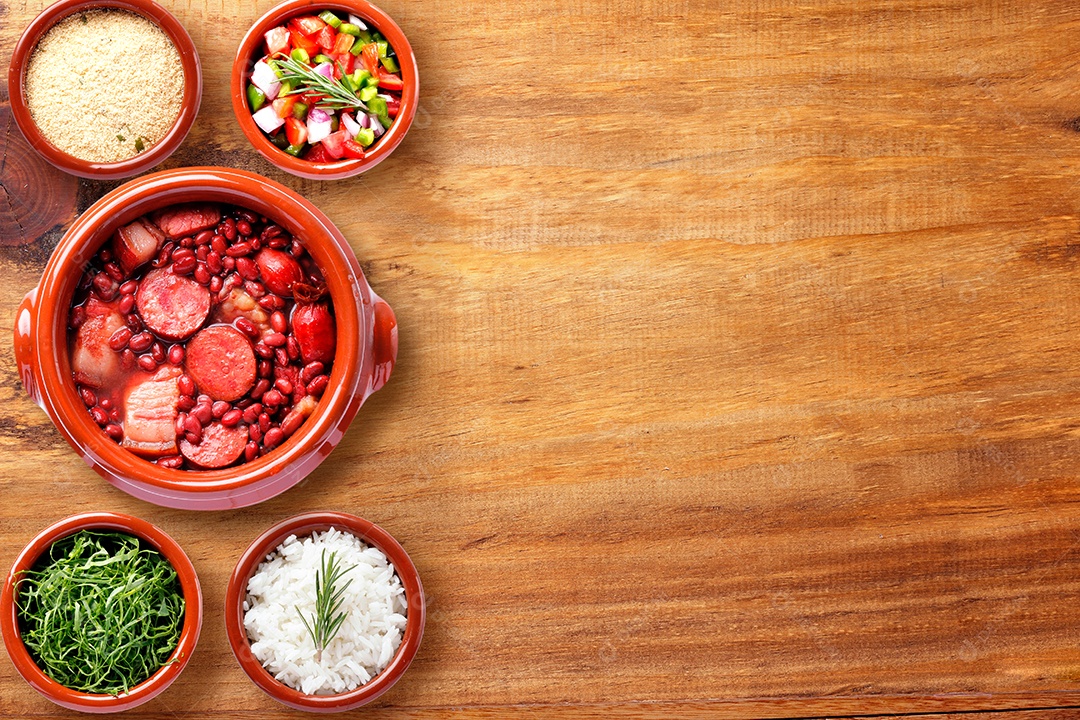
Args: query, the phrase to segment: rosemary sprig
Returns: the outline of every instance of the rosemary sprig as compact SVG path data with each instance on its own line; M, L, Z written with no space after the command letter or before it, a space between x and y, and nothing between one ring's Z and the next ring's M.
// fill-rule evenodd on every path
M368 110L360 98L339 80L325 77L306 64L302 63L283 53L279 53L272 59L281 73L279 80L283 82L298 81L298 87L284 94L291 95L316 92L327 96L316 104L338 110L353 108Z
M338 588L338 583L344 575L356 566L342 569L335 552L331 552L328 559L324 548L321 558L322 568L316 572L316 609L309 621L297 607L297 612L312 638L316 648L316 661L320 663L322 652L336 635L342 624L348 615L348 611L341 611L345 591L352 582L351 578Z

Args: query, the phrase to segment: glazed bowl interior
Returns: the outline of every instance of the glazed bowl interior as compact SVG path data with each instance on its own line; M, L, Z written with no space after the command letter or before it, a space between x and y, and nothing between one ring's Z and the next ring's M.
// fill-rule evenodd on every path
M44 385L55 384L61 389L53 399L56 425L72 444L98 463L125 477L132 477L170 489L201 493L240 488L270 477L309 472L330 450L309 458L311 444L336 443L341 433L339 418L359 407L354 387L370 358L371 330L358 310L363 281L357 262L344 240L328 220L277 185L249 173L232 170L191 168L160 173L148 177L141 191L120 195L111 202L98 203L80 218L51 257L49 265L60 265L54 273L47 267L38 294L56 298L51 314L38 319L52 331L38 333L44 345L37 349L43 358ZM119 227L154 210L182 202L207 201L240 206L264 215L301 239L324 274L334 307L338 339L330 381L315 411L289 439L261 458L221 470L180 470L161 467L119 446L96 425L76 391L70 363L68 322L72 301L84 266Z
M82 177L99 179L131 177L158 164L174 152L187 135L199 110L202 88L201 66L195 46L185 29L173 15L152 0L61 0L49 6L31 22L20 38L13 52L8 77L8 83L12 113L20 130L32 147L51 164L69 173ZM147 151L118 162L96 162L75 157L58 148L45 138L34 121L27 104L24 83L30 57L41 38L57 23L75 13L95 9L125 10L140 15L157 25L171 40L179 53L184 74L184 88L180 111L175 121L164 137Z
M402 546L387 532L371 522L349 514L336 512L313 512L292 517L270 528L255 540L241 556L229 580L225 605L226 632L233 652L244 671L258 687L280 702L293 708L317 712L336 712L352 709L371 702L389 690L400 678L416 655L422 639L426 615L426 606L422 584L415 566ZM302 538L314 532L324 532L332 527L350 532L365 543L381 550L392 564L403 585L407 602L406 627L401 643L387 667L370 681L352 691L335 695L306 695L276 680L253 655L244 627L243 604L246 598L248 582L261 562L291 535Z
M409 129L416 113L419 95L419 78L415 59L410 43L401 29L383 10L364 0L316 2L312 0L286 0L261 17L250 29L241 42L232 69L232 99L234 112L242 130L256 150L278 167L297 176L313 179L333 179L354 176L372 168L388 156L400 143ZM354 14L364 19L370 28L382 33L397 54L404 86L399 113L389 130L366 151L365 159L348 159L325 163L317 163L294 157L275 146L254 122L247 104L246 90L253 66L265 52L264 33L296 16L316 13L328 10Z
M24 548L16 560L0 594L0 625L7 651L18 671L35 690L54 702L67 708L96 713L115 712L132 708L148 701L163 691L177 678L189 661L199 638L202 619L202 596L197 574L190 560L179 545L163 531L143 520L118 513L87 513L67 518L45 529ZM39 668L21 639L17 610L17 594L16 581L21 573L32 568L54 543L79 531L90 529L119 531L134 535L160 552L177 572L185 602L185 616L177 646L167 662L149 678L120 696L85 693L68 688L53 680Z

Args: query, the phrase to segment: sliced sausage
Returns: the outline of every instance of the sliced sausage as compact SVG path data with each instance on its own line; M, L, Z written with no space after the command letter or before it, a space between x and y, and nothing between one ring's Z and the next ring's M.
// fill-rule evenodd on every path
M76 382L92 387L99 388L114 384L122 374L120 356L110 348L109 342L114 333L125 325L123 316L118 312L117 303L104 303L92 297L83 306L87 318L79 328L74 339L74 347L71 357L72 368Z
M211 302L209 290L189 277L176 275L166 268L153 270L145 276L136 293L136 306L140 316L148 328L163 338L173 341L183 341L197 331L205 322L209 314Z
M204 329L187 343L185 366L189 375L194 379L199 391L215 400L234 401L244 396L255 383L257 367L254 352L250 341L239 331L228 325L216 325Z
M158 248L164 239L164 234L155 226L140 219L128 225L118 228L113 238L113 252L125 275L129 275L137 268L153 259L157 255Z
M213 469L225 467L235 462L243 453L248 440L248 431L246 426L225 427L221 422L213 422L203 428L201 441L197 444L192 444L185 438L179 442L180 451L188 460L202 468Z
M177 454L175 423L180 395L177 380L181 373L181 369L171 366L164 366L151 376L140 374L138 381L128 387L124 400L124 418L122 446L141 456L153 458Z
M221 221L221 211L217 205L210 203L190 203L173 206L151 213L150 219L169 238L181 238L190 236L200 231L216 226Z

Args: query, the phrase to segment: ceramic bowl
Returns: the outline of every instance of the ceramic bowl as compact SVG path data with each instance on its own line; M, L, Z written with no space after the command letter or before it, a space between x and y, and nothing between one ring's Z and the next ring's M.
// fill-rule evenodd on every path
M74 710L93 713L107 713L128 710L151 700L171 685L187 665L198 641L202 619L202 595L197 575L191 562L180 546L162 530L143 520L119 513L98 512L76 515L55 523L38 534L19 554L0 593L0 627L7 652L18 672L34 690L58 705ZM169 561L178 574L185 602L186 612L177 646L169 661L148 679L119 696L86 693L70 689L51 679L37 666L21 639L16 607L17 592L16 580L21 572L31 569L54 542L85 529L122 531L136 536L155 548Z
M228 583L225 606L225 620L227 636L234 655L245 672L256 685L276 700L292 708L315 712L341 712L362 706L381 696L397 682L413 660L420 646L425 625L426 607L423 588L416 568L402 546L382 528L364 519L344 513L323 511L298 515L278 523L259 536L240 557ZM387 667L366 684L350 692L326 696L306 695L276 680L253 655L243 624L243 606L247 593L247 584L261 562L291 535L302 537L331 528L350 532L364 542L381 550L392 564L404 587L407 604L407 623L401 644Z
M188 33L173 15L152 0L60 0L48 7L33 20L23 33L14 49L8 74L8 85L12 114L20 130L30 145L48 162L60 169L77 176L95 179L113 179L130 177L154 167L174 152L187 135L199 110L202 88L202 75L197 51ZM174 124L161 141L146 151L126 160L108 163L93 162L69 155L46 140L33 120L26 102L24 80L30 57L41 37L58 22L71 14L92 9L120 9L138 14L157 24L172 41L179 52L185 78L184 90L180 112Z
M307 200L286 187L249 172L224 168L186 168L155 173L130 181L101 198L75 221L53 252L39 285L27 294L17 310L15 325L15 354L21 380L30 397L43 408L63 436L89 465L115 486L143 500L170 507L204 510L236 508L260 502L292 487L317 467L337 444L363 402L389 379L397 354L397 326L393 310L371 290L347 241L329 219ZM153 210L186 201L213 201L245 207L268 217L299 238L324 272L335 313L338 340L330 381L315 411L287 441L264 457L233 467L208 472L164 468L128 452L106 436L93 421L75 390L69 357L67 328L72 299L84 265L116 229Z
M400 28L384 11L365 0L342 0L323 2L312 0L287 0L277 5L255 22L242 40L233 64L231 88L233 109L242 130L256 150L277 167L297 176L312 179L335 179L355 176L375 166L387 157L400 143L411 126L417 109L419 93L419 78L415 59L410 43ZM379 30L396 52L404 85L399 114L388 131L369 148L364 159L348 159L326 163L315 163L290 155L274 145L255 123L248 108L246 89L253 66L265 53L264 35L266 31L287 21L294 16L316 13L328 10L354 14L364 19L370 28Z

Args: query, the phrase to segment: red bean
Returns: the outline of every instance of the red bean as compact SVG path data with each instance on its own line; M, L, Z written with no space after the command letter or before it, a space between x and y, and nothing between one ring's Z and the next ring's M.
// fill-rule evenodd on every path
M95 423L102 427L109 422L108 413L99 406L97 406L90 409L90 414Z
M262 284L256 281L249 281L244 281L243 285L246 292L254 298L260 298L266 294L266 289Z
M262 241L256 237L249 240L253 251L259 251L262 247Z
M290 437L303 424L305 417L298 412L290 412L285 418L280 426L282 432L285 437Z
M104 430L113 440L118 442L122 440L124 436L124 432L121 426L115 423L110 423L105 426Z
M251 440L245 447L245 461L251 461L258 457L259 451L259 446L257 442Z
M208 245L201 245L196 248L195 254L197 259L201 262L205 262L211 251Z
M220 292L222 288L223 282L219 275L214 275L210 281L209 288L211 292L216 294Z
M274 355L273 350L263 342L259 342L254 345L254 352L260 357L266 359L271 359Z
M114 406L109 398L101 398L100 403L99 403L102 408L107 411L111 409Z
M235 270L235 258L229 256L225 256L222 261L223 271L230 273Z
M291 395L293 392L293 385L288 379L281 377L275 381L275 387L283 394L287 396Z
M126 295L133 295L136 291L138 287L138 282L133 279L127 281L120 285L119 290L120 293Z
M92 283L95 290L102 299L108 301L115 295L115 290L113 286L114 282L112 278L105 273L98 273L94 278Z
M287 329L287 320L281 311L274 311L270 317L270 323L273 330L278 333L285 333Z
M266 431L263 441L263 446L268 450L272 449L278 446L285 438L283 431L279 428L274 427Z
M89 408L95 406L97 403L97 396L90 388L80 387L79 392L80 396L84 403Z
M138 364L141 369L147 372L152 372L156 369L157 365L153 357L149 354L143 354L138 357Z
M172 364L177 366L182 364L184 360L185 354L184 346L178 344L171 346L168 352L168 361Z
M261 239L264 241L279 237L283 234L283 230L278 226L274 224L268 224L263 230L260 235Z
M121 419L121 413L119 408L114 408L108 412L109 418L114 422L119 423Z
M182 395L179 399L177 404L179 411L186 412L192 410L196 404L194 399L189 395Z
M219 419L232 409L229 402L219 400L212 404L212 414L215 419Z
M182 435L187 431L185 431L187 416L185 413L179 413L176 418L174 425L175 429L177 435Z
M197 403L201 405L205 404L207 405L212 404L212 399L209 395L205 394L200 394L197 398Z
M236 224L236 228L240 235L245 236L251 236L252 230L251 223L245 220L242 220Z
M135 354L129 347L121 352L121 364L123 369L128 370L132 369L137 362Z
M123 326L114 332L110 337L108 342L109 346L113 351L120 352L127 346L133 335L130 328Z
M200 262L195 265L193 276L196 281L197 282L202 285L207 285L211 282L212 275L205 263Z
M264 412L259 415L259 426L260 430L264 433L269 429L271 425L271 421L270 417L268 413Z
M161 364L165 363L167 359L167 354L164 347L160 341L156 341L150 348L150 352L156 363Z
M275 349L275 360L278 365L283 367L288 365L290 361L287 352L284 348L279 347Z
M290 254L292 254L294 258L298 258L302 257L305 252L303 245L297 240L293 240L290 247Z
M251 258L245 257L239 257L236 261L236 271L246 280L256 280L259 276L259 268Z
M174 456L171 456L160 458L155 462L160 466L172 469L178 469L182 468L184 460L183 455L178 455Z
M197 260L193 254L192 256L183 258L173 263L173 272L177 275L186 275L192 272L197 265Z
M252 250L250 243L246 242L240 242L232 245L226 250L225 254L230 257L237 258L250 254Z
M258 443L261 439L263 433L259 425L253 424L248 427L249 436L252 441Z
M282 347L286 342L286 337L280 332L271 332L262 337L262 342L271 347Z
M255 423L262 411L262 403L254 403L244 410L243 419L246 423L251 424Z
M195 243L202 246L208 245L212 241L214 234L212 230L204 230L195 235Z
M212 250L220 255L224 255L228 247L228 243L223 235L217 234L212 237L211 246Z
M154 336L150 333L144 331L130 338L129 345L134 352L139 353L148 349L154 341Z
M83 325L86 319L86 311L81 305L72 310L69 322L69 326L73 329L77 329Z
M207 267L212 274L218 274L223 270L221 255L215 251L208 254L206 258Z
M258 304L265 309L270 310L280 310L284 308L286 302L280 297L273 294L267 294L257 300Z
M323 393L328 385L329 379L328 375L323 374L315 377L307 384L306 389L308 394L319 398Z
M306 385L314 377L322 373L324 369L324 364L318 361L314 361L304 366L300 372L300 380Z
M108 247L102 247L98 254L99 259L103 262L108 262L113 259L112 253Z
M275 408L284 402L284 398L278 390L274 389L270 389L265 392L262 398L262 402L269 407Z
M287 339L286 348L287 355L292 362L298 361L301 357L301 352L299 342L293 335L289 335Z
M207 404L198 404L190 413L191 416L196 418L202 425L207 425L214 419L212 406Z
M225 427L234 427L239 424L243 416L243 411L234 408L222 415L220 421Z
M270 383L268 379L262 377L256 384L250 394L253 399L260 400L265 392L269 389Z
M258 360L257 373L259 377L265 377L270 378L273 374L273 363L268 360Z
M190 444L196 445L200 443L202 439L202 434L201 429L198 433L186 432L185 434L185 438Z
M135 332L141 332L144 326L141 320L135 312L125 315L125 324Z
M118 282L118 283L124 280L125 276L119 265L114 262L109 262L104 267L105 271L113 281Z
M226 218L223 224L224 226L222 234L230 241L235 240L237 235L235 221L233 218Z
M237 329L250 337L258 337L260 333L259 328L249 319L245 317L239 317L234 323Z
M186 374L180 376L177 381L179 390L182 395L193 396L195 392L195 384L193 378Z
M133 311L135 304L135 297L129 294L127 295L122 295L118 305L118 309L121 314L126 315Z
M204 424L200 420L194 413L185 416L184 427L184 432L195 433L200 433Z
M289 241L282 237L274 237L264 241L265 246L274 249L284 249L289 246Z

